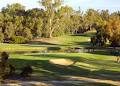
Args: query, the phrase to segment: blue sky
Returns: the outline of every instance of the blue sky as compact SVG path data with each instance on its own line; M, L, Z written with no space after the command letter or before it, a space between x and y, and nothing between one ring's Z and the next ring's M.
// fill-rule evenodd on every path
M71 6L76 10L78 10L79 6L83 11L90 8L98 9L102 10L100 9L108 9L111 11L109 12L118 11L119 10L120 12L120 0L64 0L64 4L67 5ZM25 6L26 6L26 9L32 9L30 8L40 7L39 3L38 5L38 0L0 0L0 10L3 6L4 7L8 4L16 3L20 3Z

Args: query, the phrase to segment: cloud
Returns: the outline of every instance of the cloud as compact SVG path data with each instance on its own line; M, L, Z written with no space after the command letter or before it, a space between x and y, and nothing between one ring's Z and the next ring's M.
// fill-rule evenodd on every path
M86 9L90 8L99 9L110 9L108 10L114 9L118 9L119 11L120 7L120 4L119 6L120 0L64 0L64 5L72 6L74 9L78 9L79 7L83 9L83 10ZM35 8L37 7L40 7L40 5L36 2L40 0L0 0L0 10L2 7L6 7L7 4L19 3L25 6L27 10L28 9Z
M39 7L39 4L36 2L39 0L0 0L0 8L5 7L6 7L7 4L19 3L25 6L27 10L28 9Z

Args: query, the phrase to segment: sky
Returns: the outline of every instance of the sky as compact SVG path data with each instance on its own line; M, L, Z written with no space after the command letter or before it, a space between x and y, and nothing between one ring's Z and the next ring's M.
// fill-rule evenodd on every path
M67 5L73 7L73 9L78 10L80 6L80 9L83 11L85 11L90 8L93 8L97 10L98 9L102 10L103 9L107 9L111 12L118 11L119 10L120 12L120 0L64 0L64 5ZM7 4L18 3L20 3L26 7L26 9L36 8L40 8L40 4L37 2L40 0L0 0L0 9L3 7L7 6Z

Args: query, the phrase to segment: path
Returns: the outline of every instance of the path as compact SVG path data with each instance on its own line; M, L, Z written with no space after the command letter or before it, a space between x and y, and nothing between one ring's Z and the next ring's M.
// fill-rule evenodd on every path
M3 84L0 86L87 86L85 85L90 86L98 86L98 84L102 83L107 84L109 84L106 86L110 85L111 86L120 86L120 80L118 81L109 80L97 79L90 78L84 77L78 77L71 76L67 77L68 79L69 80L59 81L49 81L51 80L47 81L17 81L16 83L12 84L13 83L11 80L12 83L10 84L11 83L7 84ZM97 85L94 85L96 84L97 82Z

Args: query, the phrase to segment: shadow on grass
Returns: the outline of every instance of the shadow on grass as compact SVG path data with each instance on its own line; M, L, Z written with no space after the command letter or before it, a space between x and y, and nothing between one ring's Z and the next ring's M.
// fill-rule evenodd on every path
M75 42L74 45L85 47L90 47L91 45L92 44L88 41L89 42Z
M114 61L104 60L95 59L89 58L91 59L87 58L84 58L81 56L82 57L78 56L68 56L65 54L36 54L32 55L26 55L29 56L37 57L41 58L46 59L44 58L49 59L54 59L58 58L58 59L62 58L65 59L69 59L76 62L82 62L88 64L97 65L105 67L119 67L119 64L115 63L117 62L113 60Z
M43 58L54 59L58 58L59 60L59 58L68 59L75 61L83 61L87 59L81 58L78 56L68 56L65 54L33 54L35 55L31 54L33 55L27 55L25 56L30 56Z
M35 47L41 47L54 46L59 46L59 44L57 44L46 42L38 41L35 41L28 43L22 46Z
M37 55L30 55L30 56L42 58L48 58L48 60L31 60L27 59L29 60L21 59L11 59L10 62L14 64L18 68L24 67L26 65L30 65L34 67L36 73L40 73L40 75L45 76L47 76L47 78L51 78L56 79L56 78L58 79L62 76L60 75L67 76L80 76L94 78L106 79L115 80L120 80L120 72L108 70L104 68L110 68L108 67L114 68L119 66L119 64L117 64L113 61L107 61L102 60L102 61L94 59L89 59L78 57L69 56L53 54L39 54ZM76 64L78 63L68 66L56 65L49 62L49 59L53 59L54 58L61 58L68 59L79 62L82 62L86 64L92 65L96 65L103 66L103 69L96 70L94 71L89 70L91 69L86 69L87 67L82 65Z
M85 34L81 34L71 35L72 36L81 36L86 37L90 37L94 36L94 33L88 33L90 34L86 33L87 34L83 33Z
M47 50L53 50L53 51L57 50L61 50L61 48L59 47L48 47Z
M45 76L47 76L45 77L49 79L49 78L54 79L61 79L61 75L76 75L74 76L83 75L88 75L89 73L89 71L85 69L80 68L75 66L64 66L52 64L47 60L30 60L16 59L11 59L10 62L14 65L16 65L17 69L21 69L19 68L23 67L27 65L29 65L33 66L33 67L35 71L35 72L40 73L40 75Z
M39 79L40 80L41 78L45 80L64 80L64 77L62 76L68 76L87 77L92 79L96 78L94 79L111 80L117 81L120 80L120 72L108 70L106 68L110 69L109 68L109 67L113 68L117 67L117 69L120 65L116 63L113 61L105 60L101 60L89 58L85 58L78 56L70 56L69 54L69 56L65 54L41 54L37 53L39 54L32 54L26 55L25 54L26 58L30 56L34 57L33 58L32 60L28 59L23 59L25 58L19 59L10 59L10 62L18 68L16 69L19 69L24 66L29 65L33 66L34 70L34 74L36 74L38 78L35 80ZM56 58L54 59L59 58L69 59L75 61L77 61L77 63L69 66L56 65L49 62L49 59L53 59ZM81 62L89 65L97 65L99 68L99 66L103 66L103 69L100 68L100 69L91 71L90 69L87 69L87 66L78 64ZM111 86L113 85L105 84L101 84L101 85L98 86ZM38 60L34 60L34 58L41 58ZM74 85L72 86L76 86L78 85ZM45 60L40 60L43 59ZM93 86L95 85L90 85ZM80 86L79 84L78 86ZM45 59L46 58L48 59Z
M35 41L28 44L37 45L58 45L56 44L47 42L39 41Z
M89 53L93 54L102 55L113 56L115 56L111 54L111 50L99 49L94 49L94 52L89 52Z

